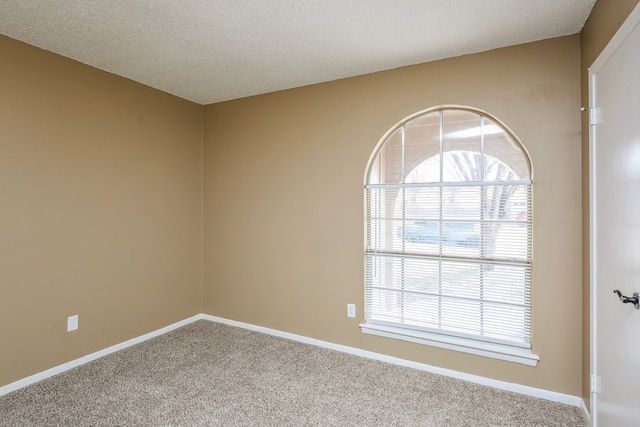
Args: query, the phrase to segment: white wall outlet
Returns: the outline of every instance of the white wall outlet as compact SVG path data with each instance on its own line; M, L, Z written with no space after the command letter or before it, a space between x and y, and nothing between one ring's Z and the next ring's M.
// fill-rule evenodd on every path
M67 320L67 332L70 332L78 329L78 315L72 315L74 316L69 316Z
M350 318L355 318L356 314L356 308L355 304L347 304L347 316Z

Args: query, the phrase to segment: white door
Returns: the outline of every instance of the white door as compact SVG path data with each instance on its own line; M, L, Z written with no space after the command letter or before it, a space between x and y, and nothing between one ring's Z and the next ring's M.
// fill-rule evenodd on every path
M640 25L640 7L638 5L624 24L590 69L590 105L592 109L591 142L591 246L592 348L592 422L596 427L640 427L640 311L631 303L622 303L614 289L629 297L640 290Z

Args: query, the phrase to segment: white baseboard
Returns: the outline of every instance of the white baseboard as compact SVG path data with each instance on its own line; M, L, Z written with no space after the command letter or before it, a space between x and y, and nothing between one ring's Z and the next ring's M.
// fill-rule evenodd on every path
M371 359L390 363L467 381L496 388L502 390L509 391L570 405L582 408L587 413L583 398L575 396L493 379L442 368L430 365L351 347L267 328L214 316L203 314L202 319L243 328L284 338L304 343L327 348Z
M254 325L205 314L199 314L160 329L126 341L49 369L1 387L0 392L1 396L107 355L171 331L201 319L229 325L330 349L371 359L381 361L467 381L500 389L579 407L589 416L586 406L582 398L565 394L497 380L442 368L356 348Z
M104 356L126 348L176 329L200 319L204 316L200 314L143 335L76 359L35 374L4 386L0 387L0 396L4 395L42 380L66 371Z

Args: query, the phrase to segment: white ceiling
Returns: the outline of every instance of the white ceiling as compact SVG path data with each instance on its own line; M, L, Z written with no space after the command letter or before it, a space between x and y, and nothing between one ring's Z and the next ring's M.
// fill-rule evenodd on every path
M327 81L575 33L581 30L596 0L0 0L0 33L22 41L201 104L211 103Z

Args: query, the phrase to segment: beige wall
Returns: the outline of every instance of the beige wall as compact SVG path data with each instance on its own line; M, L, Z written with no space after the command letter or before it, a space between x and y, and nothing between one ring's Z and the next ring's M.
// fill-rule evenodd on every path
M599 0L594 7L581 33L581 74L582 106L589 107L588 89L588 69L638 3L638 0ZM583 238L584 242L583 249L583 350L583 386L582 395L587 405L589 405L590 393L590 315L589 238L589 135L588 116L584 113L582 122L583 172Z
M10 39L0 36L0 305L0 386L159 328L201 312L201 213L202 107L152 89ZM80 330L66 333L66 317L79 313Z
M582 390L581 223L580 55L579 36L575 35L291 90L206 106L204 118L204 312L214 315L478 375L579 396ZM536 368L363 334L357 326L363 319L363 176L368 158L383 133L410 113L440 104L462 104L486 110L510 126L530 150L535 171L534 196L533 349L542 359ZM357 319L346 318L346 303L357 303Z

